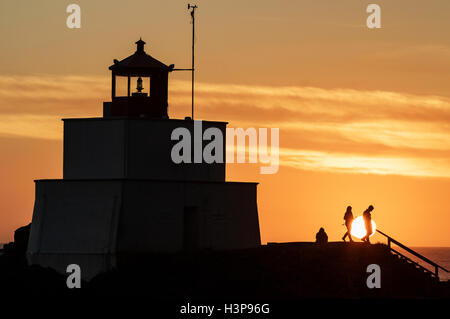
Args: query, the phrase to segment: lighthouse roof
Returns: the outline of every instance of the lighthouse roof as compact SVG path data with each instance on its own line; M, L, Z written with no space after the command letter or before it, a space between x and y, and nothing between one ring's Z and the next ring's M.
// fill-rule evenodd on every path
M109 67L116 75L129 75L131 76L146 75L160 71L170 72L172 68L154 58L145 52L144 49L145 42L141 39L136 42L137 48L136 52L132 55L120 61L114 59L114 64Z

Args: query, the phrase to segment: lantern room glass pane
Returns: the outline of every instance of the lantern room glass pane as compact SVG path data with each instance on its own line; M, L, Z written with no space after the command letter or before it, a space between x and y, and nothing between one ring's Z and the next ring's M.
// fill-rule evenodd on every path
M140 92L145 93L147 93L147 96L150 96L150 78L148 77L143 77L142 75L142 82L143 90ZM132 76L130 82L131 80L131 85L130 83L131 89L131 93L136 92L137 92L137 80L139 79L138 75L137 77Z
M116 97L120 97L127 96L127 77L121 76L116 76Z

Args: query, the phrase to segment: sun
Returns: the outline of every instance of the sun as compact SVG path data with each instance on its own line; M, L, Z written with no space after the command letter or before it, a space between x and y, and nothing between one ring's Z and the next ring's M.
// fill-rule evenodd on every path
M359 216L353 220L352 225L351 235L356 237L360 239L366 235L366 231L364 221L362 216ZM375 234L376 228L376 224L372 219L371 221L373 233L369 236L371 237Z

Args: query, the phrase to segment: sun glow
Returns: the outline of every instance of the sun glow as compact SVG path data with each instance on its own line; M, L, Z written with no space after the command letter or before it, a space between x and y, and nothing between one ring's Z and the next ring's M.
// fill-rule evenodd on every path
M364 237L365 236L367 232L366 232L364 220L362 216L357 216L352 223L352 226L351 235L356 237L360 239ZM372 219L371 221L373 233L369 236L371 237L375 234L376 228L376 224Z

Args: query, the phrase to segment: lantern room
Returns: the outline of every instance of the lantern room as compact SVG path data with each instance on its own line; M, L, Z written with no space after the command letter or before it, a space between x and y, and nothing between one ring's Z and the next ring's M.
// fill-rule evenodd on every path
M153 118L168 118L168 73L173 70L174 64L168 66L149 55L144 51L145 42L141 39L136 42L136 52L132 55L120 61L114 59L114 64L109 67L112 73L111 90L111 102L104 102L103 113L104 117L130 117Z

